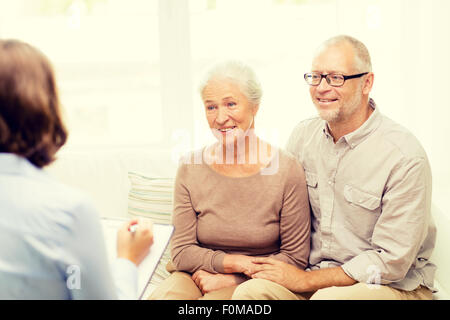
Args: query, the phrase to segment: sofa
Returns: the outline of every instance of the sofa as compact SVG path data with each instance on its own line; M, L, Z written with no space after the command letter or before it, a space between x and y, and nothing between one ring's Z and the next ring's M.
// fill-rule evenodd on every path
M62 182L82 190L90 196L101 217L117 217L128 218L132 216L129 211L129 201L130 191L133 187L129 177L130 171L146 177L174 179L178 165L177 155L170 150L160 149L134 149L130 148L116 149L93 149L62 150L58 154L58 159L46 169L48 173ZM431 260L439 267L436 273L435 287L440 291L434 294L434 299L450 300L450 276L446 270L450 270L450 257L447 246L450 242L450 214L443 212L433 203L432 214L438 229L436 246ZM149 294L154 288L155 284L149 286L145 296ZM159 270L165 269L161 264Z

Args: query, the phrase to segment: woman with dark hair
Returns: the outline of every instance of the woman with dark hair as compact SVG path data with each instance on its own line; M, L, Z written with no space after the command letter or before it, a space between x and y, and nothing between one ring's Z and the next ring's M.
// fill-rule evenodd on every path
M118 233L117 258L110 273L99 217L91 202L81 193L52 179L41 169L55 160L55 154L66 141L67 132L61 118L60 105L53 71L50 62L39 50L25 43L14 40L0 40L0 244L0 299L100 299L137 298L137 266L148 252L153 240L151 226L142 221L135 220L124 224ZM132 224L140 224L134 234L128 231Z
M56 85L51 65L44 55L29 45L16 41L0 41L0 152L12 153L24 157L36 166L41 168L51 163L57 150L66 142L67 132L61 118Z

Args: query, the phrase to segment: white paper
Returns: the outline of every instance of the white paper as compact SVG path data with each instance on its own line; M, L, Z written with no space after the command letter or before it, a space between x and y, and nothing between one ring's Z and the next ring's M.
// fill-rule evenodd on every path
M154 242L150 249L150 253L146 257L138 266L138 294L140 300L163 254L169 242L173 231L173 226L171 225L157 224L153 223L153 228ZM116 247L117 235L118 230L124 222L128 221L128 219L114 218L107 218L105 217L101 219L103 231L103 233L105 240L108 259L112 262L117 256L117 251Z

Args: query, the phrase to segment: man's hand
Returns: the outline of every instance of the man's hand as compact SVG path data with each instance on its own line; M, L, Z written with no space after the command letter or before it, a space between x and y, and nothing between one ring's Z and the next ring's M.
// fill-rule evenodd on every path
M287 263L271 258L255 258L251 261L256 264L251 277L257 279L266 279L277 283L283 286L293 292L304 292L309 291L309 287L307 283L308 276L308 272L307 272Z
M193 281L194 281L203 294L205 294L209 292L236 285L245 281L246 279L242 276L231 274L213 274L203 270L197 270L192 276Z
M357 282L347 275L341 267L333 267L310 271L305 271L287 263L270 258L255 258L252 260L257 266L251 276L253 278L266 279L277 283L283 286L293 292L313 292L323 288L334 286L347 286L355 284Z

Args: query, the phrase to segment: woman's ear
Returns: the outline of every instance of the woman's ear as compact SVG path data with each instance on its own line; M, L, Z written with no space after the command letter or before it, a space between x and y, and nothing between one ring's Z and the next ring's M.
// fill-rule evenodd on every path
M253 104L253 108L252 112L254 117L255 117L259 109L259 104L255 104L254 106Z

